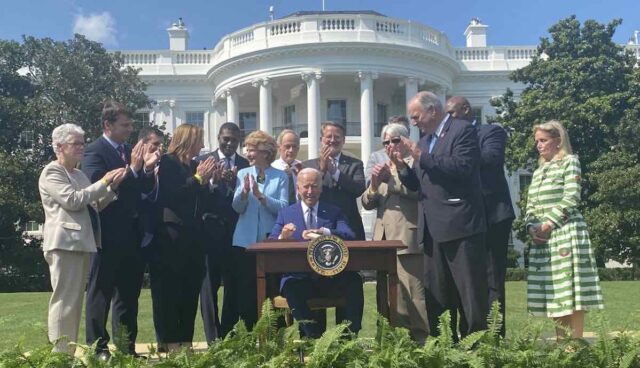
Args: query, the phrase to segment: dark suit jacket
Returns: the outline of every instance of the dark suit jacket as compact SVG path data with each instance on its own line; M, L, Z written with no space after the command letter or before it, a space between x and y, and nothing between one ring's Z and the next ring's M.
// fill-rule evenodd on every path
M231 246L232 239L239 215L232 207L232 203L234 194L235 176L234 183L231 187L227 187L216 184L212 186L208 186L209 190L202 205L204 216L204 228L205 234L208 238L205 245L206 249L212 246ZM235 165L238 171L249 166L248 160L236 153L235 160ZM218 150L200 156L195 160L199 162L206 160L209 156L213 156L216 162L221 160ZM211 239L217 240L213 243Z
M201 185L194 176L196 170L197 164L194 160L187 165L183 164L174 154L165 154L160 158L159 173L159 194L157 203L162 213L163 222L172 222L192 231L200 231L202 227L201 217L203 212L200 205L203 195L206 191L206 186ZM163 209L168 209L174 214L170 217Z
M321 201L318 206L317 223L318 228L323 227L329 229L332 235L339 237L344 240L354 240L355 236L341 212L340 208L330 204ZM279 211L278 217L270 234L270 239L277 239L281 233L283 226L289 223L293 223L296 227L296 231L293 234L292 239L303 241L302 232L306 229L304 216L300 200L298 202ZM306 273L296 273L294 274L286 274L282 279L280 285L281 289L289 278L303 278L309 275Z
M345 216L350 227L354 231L357 240L365 240L365 235L362 220L357 204L357 200L366 189L364 175L363 162L355 158L345 155L343 152L340 157L339 164L340 175L337 183L334 186L330 174L326 173L323 179L323 188L319 203L325 203L332 204L340 208ZM314 159L303 162L303 166L312 168L319 169L319 159Z
M419 226L422 230L426 226L429 235L437 242L445 242L463 238L486 231L486 220L480 182L480 154L476 129L467 121L449 118L445 123L440 136L434 145L432 153L429 153L430 135L422 138L418 144L422 152L420 160L414 163L414 168L401 170L400 177L403 184L412 190L420 190L423 215L419 217ZM419 242L429 240L420 238L425 235L425 231L419 231Z
M480 174L484 201L488 224L492 225L502 221L515 218L515 216L508 186L504 172L504 165L505 149L507 138L507 133L503 128L497 125L491 125L483 124L476 127L477 131L480 148Z
M121 183L117 191L117 200L112 202L100 212L100 219L102 231L102 248L125 246L131 242L130 237L138 231L134 227L134 222L137 217L137 205L140 199L141 189L145 179L144 175L140 173L137 178L128 173L128 177ZM119 154L103 136L102 136L86 147L81 166L82 170L90 180L93 183L101 179L107 172L121 167L125 167L126 163L121 158ZM131 146L125 145L127 162L130 162Z
M337 236L344 240L355 240L355 235L347 223L345 218L338 207L327 203L320 201L318 206L317 223L318 228L323 227L329 229L333 235ZM281 233L283 226L289 223L293 223L296 227L296 231L293 234L292 239L303 241L302 234L305 229L305 220L300 201L279 211L278 216L270 235L270 239L277 239Z

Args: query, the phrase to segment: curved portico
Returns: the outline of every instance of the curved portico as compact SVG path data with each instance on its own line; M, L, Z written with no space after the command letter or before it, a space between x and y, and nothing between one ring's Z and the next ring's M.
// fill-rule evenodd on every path
M347 150L359 157L365 157L379 146L378 136L382 125L391 115L406 114L406 101L420 90L430 90L444 98L448 95L461 94L468 95L480 118L484 109L490 112L489 99L502 93L505 87L511 87L517 93L520 88L507 80L509 71L527 64L535 51L535 47L486 47L486 27L476 21L469 23L468 47L453 49L445 35L431 27L405 20L390 18L374 12L301 12L276 20L252 25L223 37L212 50L188 50L188 34L182 22L168 29L171 46L169 50L132 51L124 53L125 63L141 68L140 76L149 84L148 96L158 102L149 113L148 121L165 122L169 131L184 122L201 124L206 132L206 149L214 149L217 128L225 121L237 122L245 131L263 129L275 135L285 128L293 128L303 136L300 158L315 157L319 149L319 125L324 120L341 120L347 127Z
M347 150L359 157L368 157L369 153L380 146L378 137L383 123L392 115L406 115L406 101L420 90L431 90L445 98L446 93L452 89L453 81L460 69L456 61L438 51L405 45L384 45L350 41L340 42L334 40L325 44L317 44L313 47L297 45L281 46L257 52L238 55L222 62L210 70L207 77L214 86L214 98L216 109L216 127L225 121L237 121L243 130L261 129L276 135L284 128L295 129L303 137L300 157L315 158L319 151L319 124L325 120L340 120L347 128Z

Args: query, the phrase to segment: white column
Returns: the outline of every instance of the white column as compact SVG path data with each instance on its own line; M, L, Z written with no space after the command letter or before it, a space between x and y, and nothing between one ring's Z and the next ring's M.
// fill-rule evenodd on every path
M321 112L320 105L321 100L319 83L322 78L322 74L318 72L312 72L310 73L302 73L302 79L307 83L307 96L308 128L308 159L313 159L319 157L320 129Z
M176 101L174 100L170 100L169 99L168 104L170 115L170 119L171 133L172 133L176 130L177 126L177 122L175 114Z
M440 101L442 104L443 108L445 108L447 97L446 97L448 90L446 87L442 86L440 86L434 90L434 93L438 96Z
M377 78L376 74L369 72L358 72L358 78L360 82L360 89L361 95L360 101L361 133L361 158L364 163L369 157L372 151L373 143L374 110L373 80Z
M226 89L224 93L226 100L227 109L226 118L228 122L232 122L239 125L239 107L238 96L236 92L230 89Z
M267 133L268 134L272 135L272 87L269 78L262 78L252 82L253 86L259 88L259 129Z
M405 79L405 85L406 105L408 106L409 101L417 94L418 90L418 79L410 77ZM419 133L419 129L416 127L411 125L410 130L410 137L412 141L417 142L420 136ZM406 114L409 119L411 119L409 115L408 108Z

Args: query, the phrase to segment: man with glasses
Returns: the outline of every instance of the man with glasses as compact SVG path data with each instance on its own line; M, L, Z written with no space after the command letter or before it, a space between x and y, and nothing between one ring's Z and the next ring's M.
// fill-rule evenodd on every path
M362 160L343 154L342 150L345 143L345 135L346 131L343 125L337 122L328 121L321 124L321 150L319 158L303 162L303 166L320 170L323 175L323 185L321 201L338 206L346 217L350 228L354 231L356 240L365 240L365 234L361 216L357 204L357 199L366 189Z
M412 167L405 164L398 154L391 158L399 168L400 179L407 188L421 191L422 210L418 217L418 239L424 244L426 302L431 336L439 335L438 318L446 310L457 307L456 294L460 297L468 328L460 333L464 336L486 328L486 320L489 309L486 261L487 253L484 242L486 219L480 179L480 154L476 129L467 121L454 118L445 112L444 107L438 96L430 92L420 92L410 100L408 106L411 122L426 134L417 144L405 138L402 143L410 150L415 163Z
M272 167L273 167L286 172L289 179L288 191L289 195L289 205L296 203L297 199L297 176L302 167L302 162L296 159L300 148L300 139L296 132L290 129L284 129L278 136L276 140L280 157L272 163Z

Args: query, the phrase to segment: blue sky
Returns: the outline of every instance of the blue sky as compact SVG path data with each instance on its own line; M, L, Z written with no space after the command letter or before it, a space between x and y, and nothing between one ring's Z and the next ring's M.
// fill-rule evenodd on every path
M276 18L301 10L321 10L322 0L175 0L169 1L129 0L92 1L88 0L2 0L0 15L0 38L20 40L23 34L62 40L70 38L75 30L103 43L110 49L168 49L168 39L165 29L179 17L183 18L191 34L190 49L212 48L222 36L249 25L267 20L269 6L274 5ZM325 0L326 10L374 10L388 16L415 21L431 26L446 33L454 46L464 46L463 32L471 17L479 17L489 28L488 44L493 45L536 45L549 27L560 19L575 13L581 21L592 18L604 23L614 18L622 18L623 22L614 37L617 42L625 44L635 29L640 31L640 0L532 0L460 1L392 0Z

